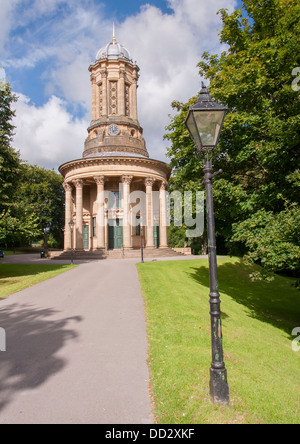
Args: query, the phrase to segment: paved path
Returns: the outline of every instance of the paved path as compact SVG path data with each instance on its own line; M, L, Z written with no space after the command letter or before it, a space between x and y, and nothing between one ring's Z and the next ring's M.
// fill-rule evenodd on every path
M89 262L45 282L36 285L0 301L0 326L6 330L7 340L7 352L0 352L0 424L76 423L133 424L152 423L151 406L148 389L149 377L147 363L147 344L143 302L135 264L136 260L121 260L116 259Z

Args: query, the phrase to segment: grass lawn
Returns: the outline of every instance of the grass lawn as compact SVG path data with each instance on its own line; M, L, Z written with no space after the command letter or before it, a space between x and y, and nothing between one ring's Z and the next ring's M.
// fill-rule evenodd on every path
M146 309L149 349L149 364L151 375L151 387L154 403L156 422L162 424L229 423L271 424L276 423L299 423L300 413L300 352L292 351L292 341L296 338L290 334L295 327L300 327L300 292L292 285L293 279L276 276L272 282L258 281L252 282L249 276L257 267L245 265L237 258L218 258L219 284L221 299L224 357L227 370L230 393L230 407L215 406L211 403L209 392L209 373L211 358L208 264L206 259L177 261L148 262L137 265Z
M74 265L49 265L9 264L0 264L0 300L12 294L31 286L60 274L75 267Z
M26 254L26 252L22 251L18 251L18 252L11 250L3 250L2 248L2 251L4 251L5 256L9 256L19 254Z

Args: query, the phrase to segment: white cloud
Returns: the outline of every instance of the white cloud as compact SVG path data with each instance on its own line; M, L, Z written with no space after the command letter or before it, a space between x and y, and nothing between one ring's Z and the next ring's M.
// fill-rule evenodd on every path
M168 115L173 113L170 102L177 100L185 102L200 90L200 81L197 65L204 51L220 52L218 30L221 26L220 17L216 12L223 7L233 10L236 0L209 0L169 0L169 5L173 10L173 14L163 14L159 9L152 6L144 6L138 15L127 18L118 30L118 40L128 48L141 69L140 87L138 91L139 95L139 120L144 129L144 134L151 157L155 157L164 161L167 143L163 141L166 126L171 122Z
M8 36L13 23L14 18L13 15L14 9L20 0L1 0L0 15L0 51L2 51Z
M86 136L86 129L89 123L85 120L74 119L70 113L66 110L66 103L55 96L51 96L47 103L40 107L37 107L31 103L29 98L21 94L17 94L20 100L15 104L16 116L13 122L16 127L16 134L14 138L14 145L17 150L20 150L22 160L41 166L52 169L57 169L59 165L65 162L82 156L83 148L83 142Z
M99 3L82 0L71 0L71 4L63 0L1 0L6 7L8 16L11 17L12 5L23 2L32 4L31 12L39 26L32 31L29 26L25 36L19 36L20 48L24 49L21 56L15 57L14 53L8 58L6 67L38 66L41 61L49 60L49 65L42 75L44 89L50 98L42 107L36 107L23 95L17 105L17 126L15 144L21 148L22 157L30 162L57 167L61 162L81 156L91 111L91 87L88 70L89 64L94 60L98 49L106 44L112 38L112 20L105 15ZM238 0L168 0L168 5L174 12L166 15L158 8L148 5L143 6L136 15L130 16L116 26L117 40L127 47L141 69L138 92L139 120L144 129L144 134L150 156L165 161L165 147L167 143L162 141L165 128L170 122L168 115L173 112L170 105L173 100L186 101L200 89L200 81L197 66L203 51L219 52L220 48L218 32L221 28L220 16L216 12L222 8L233 9ZM80 105L87 111L83 120L74 119L67 109L67 103L76 109L76 105ZM69 12L48 21L46 15L62 4L68 4ZM29 10L24 18L25 24L30 22ZM8 28L1 33L7 36ZM65 101L58 99L59 94ZM2 21L0 12L0 26ZM19 16L18 23L22 20Z
M88 70L89 60L86 54L75 55L70 64L60 64L60 66L50 71L46 78L46 90L49 94L53 94L57 90L61 93L66 100L73 104L79 104L87 110L87 114L91 116L91 106L92 94L90 80L90 74Z

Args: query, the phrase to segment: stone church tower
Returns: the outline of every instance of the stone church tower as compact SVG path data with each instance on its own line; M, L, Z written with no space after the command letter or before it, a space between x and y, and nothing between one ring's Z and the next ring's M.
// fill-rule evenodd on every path
M65 250L70 250L71 246L78 251L110 250L119 249L127 250L140 248L142 234L145 248L150 249L159 248L164 249L168 248L166 213L166 199L165 192L170 174L170 168L163 162L149 158L143 134L137 115L137 84L139 76L139 68L132 60L128 50L117 42L114 33L112 42L99 50L94 64L90 66L92 90L92 119L84 146L82 158L70 161L60 166L59 170L64 178L65 198ZM142 198L131 198L140 195L133 192L139 192L144 197L144 205L140 208L136 207ZM70 229L70 221L74 221L74 229Z

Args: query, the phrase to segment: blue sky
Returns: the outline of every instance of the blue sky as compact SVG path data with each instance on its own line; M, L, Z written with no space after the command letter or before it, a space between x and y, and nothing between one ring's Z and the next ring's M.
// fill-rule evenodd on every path
M81 157L91 115L91 89L88 68L100 47L112 40L112 24L115 23L117 40L127 47L141 69L138 93L139 120L144 129L147 147L151 157L164 160L167 143L163 138L165 127L170 121L168 115L173 112L170 105L173 100L186 101L199 91L200 80L196 66L204 50L217 53L227 48L219 44L220 18L216 13L220 8L227 8L230 12L241 6L240 0L129 0L1 0L0 17L0 66L4 67L7 78L19 98L16 108L16 124L15 147L20 150L22 159L43 167L57 169L62 162Z

